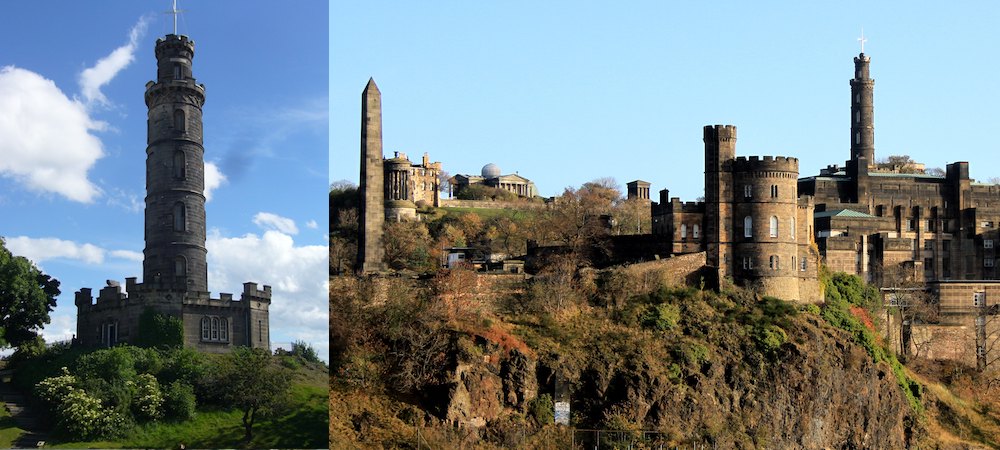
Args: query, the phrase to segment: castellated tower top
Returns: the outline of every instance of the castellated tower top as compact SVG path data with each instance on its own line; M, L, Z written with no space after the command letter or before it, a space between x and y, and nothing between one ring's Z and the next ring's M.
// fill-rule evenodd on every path
M735 140L737 136L736 126L732 125L724 125L718 124L716 125L706 125L704 128L704 140L707 141L717 141L715 140L724 141Z

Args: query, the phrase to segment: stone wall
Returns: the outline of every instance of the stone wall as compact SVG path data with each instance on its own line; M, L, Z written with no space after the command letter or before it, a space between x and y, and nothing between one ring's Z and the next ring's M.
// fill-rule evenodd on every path
M461 199L440 199L440 206L446 208L450 207L459 208L488 209L511 209L520 210L543 209L548 207L547 203L535 201L504 201L482 200L462 200Z

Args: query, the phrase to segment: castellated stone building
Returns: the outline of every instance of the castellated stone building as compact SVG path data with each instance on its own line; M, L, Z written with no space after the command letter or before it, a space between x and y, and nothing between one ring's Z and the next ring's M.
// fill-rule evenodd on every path
M192 70L195 43L186 36L169 34L156 41L157 79L146 84L145 100L148 110L148 135L146 153L145 241L142 283L134 277L126 278L124 291L118 282L109 280L95 300L89 287L75 292L75 303L78 309L75 344L85 346L108 346L135 341L139 335L139 317L148 310L181 319L184 333L184 346L207 352L227 352L237 345L269 349L269 308L271 301L271 288L251 282L244 283L240 299L234 299L232 294L222 293L214 299L208 291L202 109L205 99L205 86L196 83Z
M875 163L874 126L874 81L870 75L870 57L861 52L854 60L854 76L851 80L851 156L843 167L832 164L816 175L798 179L799 195L813 197L815 205L815 232L819 250L830 269L859 275L867 281L882 285L891 304L904 292L896 292L900 284L922 284L935 301L939 315L935 324L904 324L903 342L897 343L903 353L922 344L920 340L941 342L947 345L929 346L931 355L962 359L979 364L984 364L989 341L1000 339L1000 330L991 330L989 323L1000 324L995 315L1000 299L1000 274L996 267L996 247L1000 242L1000 185L980 183L970 179L968 161L948 164L944 174L924 173L922 165L892 166Z
M669 198L669 190L660 190L660 202L651 204L654 234L663 236L674 255L706 251L706 267L715 272L719 280L729 279L763 294L788 300L815 302L822 301L817 278L819 255L813 247L811 224L813 205L811 197L799 197L797 192L798 162L797 158L764 156L735 157L736 127L731 125L704 126L705 160L705 201L683 203L677 198Z

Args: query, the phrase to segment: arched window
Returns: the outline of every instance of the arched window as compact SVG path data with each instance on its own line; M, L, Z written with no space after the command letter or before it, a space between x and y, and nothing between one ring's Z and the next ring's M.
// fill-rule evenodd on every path
M747 237L752 237L752 217L747 215L744 219L744 236Z
M173 227L175 231L186 231L186 209L183 203L178 202L174 205L173 216Z
M687 226L686 224L682 224L681 223L680 234L681 239L686 239L687 235Z
M795 219L793 216L791 219L790 235L792 239L795 239L796 233L796 226Z
M700 231L699 226L698 224L694 224L692 230L692 236L694 239L698 239L700 235Z
M769 233L770 237L778 237L778 218L775 216L771 216L769 222L770 227Z
M177 131L184 132L186 131L186 119L184 111L181 109L176 109L174 112L174 127Z
M173 174L176 179L184 179L186 176L186 159L185 154L182 150L178 150L174 152L172 161L173 167Z
M229 340L228 333L228 320L224 318L220 318L220 340L226 342Z
M187 272L186 259L182 256L177 256L175 259L175 276L186 276Z
M744 185L744 198L748 198L752 197L752 186L750 185Z
M201 322L202 336L202 341L207 341L211 339L210 330L210 325L211 319L208 317L203 317Z
M219 340L219 320L216 316L211 319L211 340Z

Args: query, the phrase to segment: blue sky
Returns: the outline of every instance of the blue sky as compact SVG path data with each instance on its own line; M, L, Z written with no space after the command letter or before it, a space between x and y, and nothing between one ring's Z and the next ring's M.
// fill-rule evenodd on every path
M141 277L146 131L145 83L155 78L154 42L158 37L172 32L169 1L112 0L99 2L5 2L0 20L0 86L0 232L12 252L26 256L62 283L58 306L43 334L49 340L69 339L75 331L74 291L82 287L101 288L107 279L122 281L129 276ZM272 344L286 346L295 339L310 341L325 358L327 353L327 202L328 88L327 3L320 0L299 1L291 5L245 0L181 1L178 32L195 40L194 75L207 89L204 111L204 140L210 200L207 205L210 289L215 297L220 292L241 293L244 280L273 286L271 310Z
M653 196L663 187L687 201L703 195L703 125L723 123L738 126L737 155L786 155L800 158L800 176L813 175L828 164L842 164L849 158L850 80L862 27L875 85L875 157L906 153L933 168L958 160L970 161L972 177L985 180L999 175L995 143L988 131L1000 118L996 55L1000 6L997 2L794 2L788 1L638 2L450 2L342 2L331 9L331 180L358 180L360 97L368 78L374 77L382 93L384 152L404 151L415 161L426 151L450 173L477 173L488 161L534 180L542 196L551 196L598 177L612 176L622 185L636 178L652 182Z

